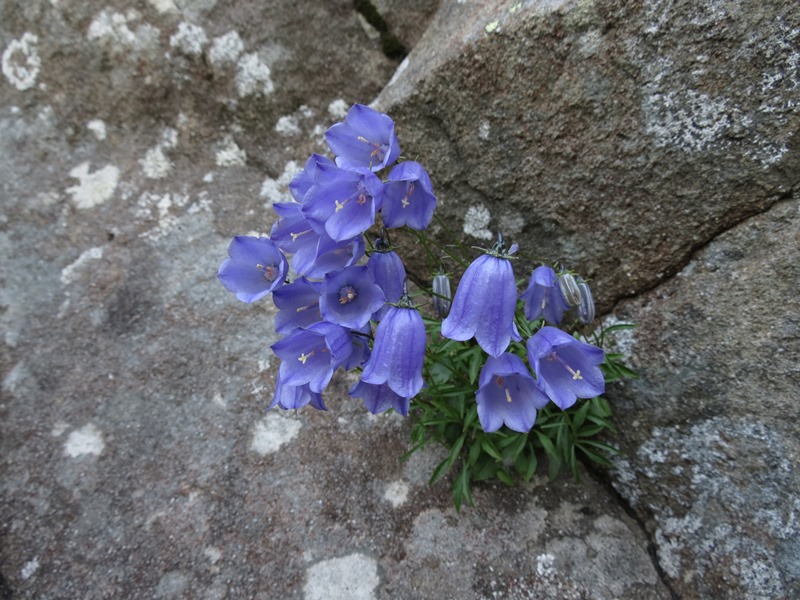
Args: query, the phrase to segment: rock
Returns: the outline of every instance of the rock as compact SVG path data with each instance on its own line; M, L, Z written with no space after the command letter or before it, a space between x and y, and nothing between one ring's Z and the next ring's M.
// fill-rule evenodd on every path
M264 411L273 394L277 364L268 347L277 339L271 323L276 311L269 301L247 307L222 289L215 275L232 235L270 230L272 202L287 198L287 184L311 151L323 149L321 133L355 101L368 102L389 78L395 65L366 33L349 2L228 3L212 0L151 0L134 10L95 2L30 2L2 7L3 79L0 88L0 178L5 207L0 220L2 329L0 414L2 469L0 596L27 598L356 598L472 595L595 598L667 598L640 525L625 512L609 489L586 473L584 484L536 480L524 489L477 488L478 509L455 514L447 481L430 487L426 480L440 456L431 449L401 463L397 458L408 449L409 423L398 417L373 417L346 394L350 381L337 379L328 396L330 413Z
M471 2L445 0L425 34L375 103L395 117L407 155L424 156L447 220L483 244L498 230L522 244L523 255L562 260L592 279L601 310L607 311L618 298L639 293L680 270L695 250L729 227L787 197L798 180L800 153L791 140L800 127L796 106L800 100L796 66L800 50L800 17L782 1L738 0L734 2L671 0L644 3L576 1L538 2Z
M800 534L796 518L800 505L800 474L798 468L800 429L791 408L797 401L798 368L796 358L800 352L800 301L796 295L800 278L800 202L794 199L775 204L771 209L729 230L704 247L675 278L618 307L615 318L637 322L640 326L623 341L642 377L613 394L626 451L613 474L614 485L653 529L660 564L682 597L749 598L787 598L800 596L800 577L796 539Z

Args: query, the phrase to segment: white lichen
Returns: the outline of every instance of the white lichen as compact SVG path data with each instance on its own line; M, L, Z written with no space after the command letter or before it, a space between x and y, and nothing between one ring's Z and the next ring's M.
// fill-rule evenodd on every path
M310 567L307 572L307 579L304 588L304 596L306 600L329 600L333 598L345 598L349 600L375 600L375 590L380 582L378 574L378 564L375 559L359 553L355 553L346 556L324 560Z
M251 449L262 456L276 452L284 445L296 437L303 424L298 420L286 415L282 412L272 411L266 417L256 424L252 436Z
M146 177L152 179L162 179L168 175L172 168L172 164L168 157L165 155L163 150L159 145L147 151L144 158L139 160Z
M124 14L114 12L109 9L105 9L96 15L87 32L87 38L91 41L95 41L102 45L112 54L117 55L126 54L132 51L139 52L157 48L159 40L159 30L148 24L139 24L134 31L128 26L139 20L142 16L136 10L130 9Z
M405 503L407 500L410 489L408 484L402 480L398 480L389 484L386 488L384 495L384 499L390 502L395 509Z
M90 163L84 162L71 170L69 175L79 180L79 185L70 187L66 191L70 194L76 207L80 209L89 209L106 201L114 194L119 178L119 168L109 165L93 173L89 173Z
M287 115L279 118L275 125L274 130L281 135L288 136L298 135L301 131L299 125L298 118L292 115Z
M107 131L105 123L99 119L93 119L87 123L87 127L94 135L98 140L105 140L107 136Z
M349 107L348 103L343 99L337 99L331 102L330 102L327 108L329 114L335 119L339 120L344 119L348 111Z
M246 164L246 152L240 148L229 135L223 142L221 147L216 151L215 158L217 166L222 167L241 166Z
M100 455L104 449L105 445L101 431L91 423L81 428L70 433L64 447L64 451L66 455L72 458L76 458L83 455Z
M492 233L488 230L488 226L491 220L491 215L488 209L482 204L478 204L469 207L466 213L463 226L464 233L479 239L491 240L493 237Z
M218 69L235 64L241 54L244 50L244 45L239 35L236 31L233 30L213 39L208 55L210 63L213 67Z
M170 46L189 56L199 56L202 52L204 47L208 42L208 38L202 27L186 22L180 22L178 29L170 38Z
M259 57L257 53L250 53L241 57L237 65L236 86L240 97L244 97L255 94L268 95L273 92L274 87L269 66L264 63Z
M19 91L24 91L34 87L41 67L41 61L38 54L37 45L39 40L37 35L27 32L18 40L13 40L2 54L2 72L9 82Z
M103 247L93 247L86 250L72 263L62 269L60 277L61 283L66 286L75 281L77 275L89 261L98 260L102 258L104 250Z

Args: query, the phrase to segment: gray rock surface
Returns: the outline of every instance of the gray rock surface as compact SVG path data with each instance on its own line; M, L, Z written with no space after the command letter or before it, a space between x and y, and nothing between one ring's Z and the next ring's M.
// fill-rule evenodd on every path
M605 311L621 296L639 293L680 270L694 251L730 226L788 196L798 180L800 154L793 139L800 126L800 85L797 74L800 13L782 0L612 2L574 1L477 2L446 0L422 38L376 102L395 117L407 144L426 159L445 212L466 233L486 244L498 228L520 243L529 256L561 258L594 280L595 296Z
M799 593L797 426L785 409L797 402L798 176L798 13L780 2L489 2L446 0L399 70L350 2L226 2L222 0L150 0L140 3L31 1L0 4L0 239L2 400L0 404L0 598L731 598L792 597ZM403 147L429 166L444 210L479 241L497 227L595 277L595 294L608 307L624 296L613 317L642 323L626 341L643 379L613 390L625 456L610 474L584 473L580 483L539 479L519 488L478 486L475 509L454 513L447 482L425 483L439 457L435 449L397 461L408 446L408 423L397 416L373 417L345 394L349 381L338 377L327 396L330 412L265 412L275 381L271 303L244 306L224 291L214 277L232 234L269 231L272 202L286 199L286 185L310 152L324 150L322 132L352 104L377 97L379 102L396 117ZM413 46L433 4L375 1L393 32Z

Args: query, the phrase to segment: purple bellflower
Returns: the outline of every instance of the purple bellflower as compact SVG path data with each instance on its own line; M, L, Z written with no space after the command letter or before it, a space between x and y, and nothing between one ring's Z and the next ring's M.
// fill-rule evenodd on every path
M434 278L432 284L432 290L435 295L433 299L434 310L439 318L443 318L447 316L450 309L452 298L450 279L448 275L440 271Z
M577 308L578 316L582 324L587 324L594 320L595 316L595 305L590 287L583 279L579 279L578 286L581 296L581 303Z
M336 162L341 168L352 169L366 168L376 172L395 162L400 154L399 142L394 132L394 123L390 117L364 105L356 104L348 111L344 122L333 125L325 134L326 141L336 156Z
M389 176L389 181L385 184L384 199L381 211L385 228L397 228L407 225L412 229L423 230L427 228L433 216L437 201L432 189L431 180L424 168L418 162L408 161L399 164L393 168Z
M546 321L557 326L563 318L564 314L569 308L562 296L557 282L558 276L550 266L540 266L533 271L528 287L524 293L519 296L525 304L524 314L528 320L533 321L543 316Z
M349 390L349 396L357 398L363 398L365 406L372 414L377 414L392 408L403 416L407 416L410 406L410 398L406 398L399 395L392 390L387 383L379 384L370 384L363 381L359 381Z
M321 393L329 382L335 370L345 361L352 351L351 333L344 328L328 322L320 322L305 328L299 328L271 346L272 350L282 361L279 370L279 375L284 385L297 386L308 384L311 392Z
M529 361L536 375L539 386L555 404L564 410L570 407L580 398L592 398L604 393L605 381L599 365L604 361L604 354L602 349L576 339L572 336L554 327L544 326L526 342Z
M325 233L338 242L351 239L367 230L374 223L376 211L381 207L383 196L383 184L378 177L368 171L347 171L334 166L317 164L316 182L306 193L302 210L312 228L320 234Z
M442 322L441 332L444 337L464 342L474 336L482 349L491 356L498 357L506 350L511 340L520 341L521 339L514 323L514 316L517 298L517 290L512 265L505 251L505 246L500 237L490 254L483 254L468 266L456 290L449 314ZM512 245L511 254L517 249Z
M356 330L351 330L352 352L341 365L347 372L357 367L362 367L369 358L371 354L371 350L369 342L372 332L370 323L361 328Z
M288 263L285 256L268 237L236 236L231 242L228 250L229 258L225 259L219 268L218 277L225 288L234 293L240 301L251 303L262 298L283 284L288 270Z
M304 170L295 175L289 185L289 190L293 198L299 203L303 203L306 194L315 181L316 171L319 164L330 166L335 164L332 160L324 156L317 154L312 154L306 162Z
M273 301L279 310L275 318L275 331L283 335L291 333L296 327L307 327L322 320L319 304L321 286L321 282L313 282L302 277L291 283L285 285L273 291Z
M479 379L479 388L476 395L478 415L484 431L491 432L498 430L504 423L512 430L524 433L529 432L535 422L537 411L548 404L549 399L540 389L521 358L511 353L504 353L497 357L488 357L481 371Z
M371 254L366 265L373 274L376 282L384 292L386 302L397 303L403 295L404 283L406 279L406 271L402 261L398 254L392 250L382 239L378 238L375 243L376 251ZM378 321L388 310L388 306L384 305L372 319Z
M353 329L358 329L365 326L369 321L372 314L382 308L385 302L385 297L383 292L377 284L371 271L365 266L351 266L326 273L322 284L320 302L320 310L323 318L329 322Z
M390 308L377 327L371 356L364 366L361 382L377 385L386 384L395 393L404 398L411 398L419 393L423 385L422 373L426 341L425 327L422 318L417 310L411 307L410 301L401 301L401 306ZM407 303L409 307L402 307Z
M312 392L307 384L296 386L285 385L279 376L276 383L275 395L272 402L268 408L272 408L277 406L283 409L298 409L308 404L319 410L327 410L320 393Z
M353 265L365 254L365 245L363 236L358 236L350 240L339 242L334 241L326 235L322 235L319 239L313 258L310 253L299 257L296 253L292 258L292 264L297 272L314 279L321 279L328 273L334 270Z

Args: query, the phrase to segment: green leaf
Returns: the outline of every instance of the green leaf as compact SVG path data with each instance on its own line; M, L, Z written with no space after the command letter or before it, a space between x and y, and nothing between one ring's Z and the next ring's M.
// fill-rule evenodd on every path
M510 486L514 486L514 482L512 477L508 474L506 470L501 468L497 472L497 478L501 480L504 483Z
M502 456L492 441L488 436L482 436L480 443L480 445L484 451L489 455L497 460L502 460Z
M583 424L585 420L589 410L591 406L590 402L586 401L581 406L576 412L572 422L575 431L579 430Z
M558 459L558 453L549 437L539 431L535 431L538 439L545 451L548 456L554 459Z
M447 465L449 459L445 459L438 464L434 470L430 478L428 483L431 484L435 483L449 468Z
M469 359L469 366L468 371L470 383L474 385L477 381L479 372L484 361L484 357L482 351L479 347L473 349L472 354Z

